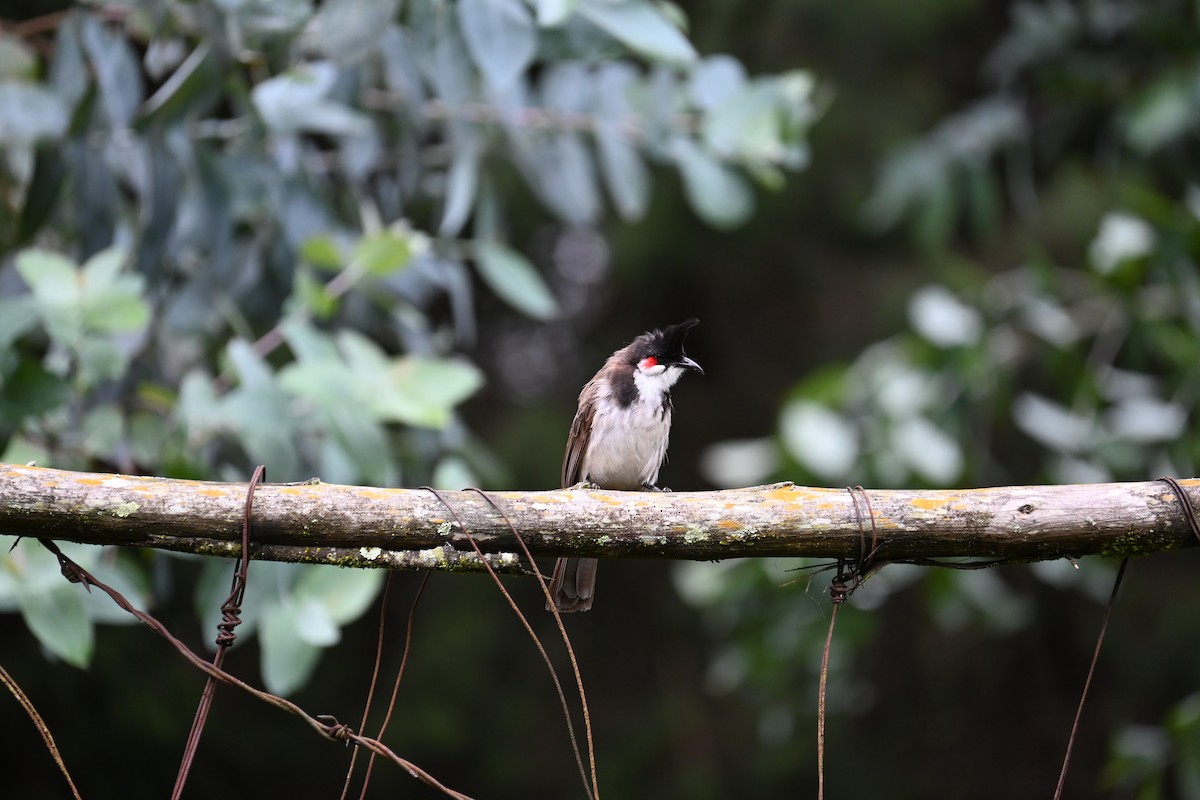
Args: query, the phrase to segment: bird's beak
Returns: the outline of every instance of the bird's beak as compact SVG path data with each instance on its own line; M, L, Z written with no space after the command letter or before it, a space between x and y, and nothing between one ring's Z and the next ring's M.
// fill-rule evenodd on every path
M689 357L685 356L679 364L682 368L694 370L703 376L704 371L698 363Z

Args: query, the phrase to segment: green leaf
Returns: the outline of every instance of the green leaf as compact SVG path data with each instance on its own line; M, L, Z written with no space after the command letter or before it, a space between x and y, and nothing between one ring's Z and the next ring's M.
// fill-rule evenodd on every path
M347 485L352 485L358 482L363 482L361 478L362 470L354 461L351 454L347 452L345 447L338 439L331 437L325 437L319 442L318 451L316 455L316 474L320 475L324 482Z
M123 437L124 429L123 419L119 409L111 403L92 408L84 417L83 424L84 441L83 445L85 452L94 457L111 459Z
M444 6L438 7L430 3L418 3L412 5L410 10L412 34L410 40L414 46L417 64L433 88L435 94L451 105L461 104L470 100L473 90L473 73L470 67L471 61L457 24L455 15L446 13Z
M443 490L454 491L460 490L466 487L475 485L479 482L465 460L457 456L450 456L440 460L434 470L431 482L434 488Z
M442 427L449 421L452 408L479 388L483 378L478 369L467 362L447 359L404 357L391 359L374 343L360 334L346 329L337 335L335 350L327 339L290 327L287 331L288 340L301 359L280 371L279 382L282 388L299 396L310 398L325 411L333 430L358 467L368 475L386 477L393 469L381 430L365 424L374 421L392 421L427 427Z
M1172 74L1154 84L1130 105L1124 125L1126 139L1135 149L1144 154L1151 154L1194 128L1197 117L1195 102L1196 89L1195 80L1189 76L1185 79Z
M37 59L35 54L19 37L6 34L0 34L0 82L10 79L23 80L34 78L37 64Z
M533 265L521 254L498 240L476 241L476 265L481 276L495 294L517 310L535 319L547 320L556 316L559 312L556 300Z
M339 355L337 347L333 339L329 334L307 321L294 317L283 321L283 331L288 344L298 360L302 362L313 361L322 364L341 364L342 360Z
M152 603L148 574L139 567L138 561L123 553L113 553L113 548L108 550L104 558L96 557L94 565L87 567L95 576L123 595L134 607L143 610L148 609ZM93 591L80 594L87 617L94 623L127 625L137 623L138 619L118 606L105 592ZM104 549L96 547L97 552Z
M85 386L93 385L98 379L116 377L123 371L128 355L105 337L86 336L87 332L126 332L143 328L149 319L149 309L142 297L143 282L140 275L119 274L125 257L116 248L99 252L80 269L61 256L42 250L25 250L17 256L17 269L31 289L39 313L50 336L76 351L81 372L80 379Z
M15 297L0 297L0 349L6 348L22 335L34 327L38 319L37 309L29 296L17 296Z
M83 388L92 387L105 380L118 378L123 374L128 363L129 354L118 346L110 339L97 336L88 336L78 342L76 348L78 362L76 378L79 386Z
M48 593L65 585L56 557L45 548L31 539L22 540L11 537L0 537L0 597L5 598L6 610L16 610L19 606L19 594L33 594ZM95 559L87 557L97 548L64 542L60 549L86 569L93 565ZM82 557L76 558L82 552Z
M888 439L891 452L917 476L930 485L945 486L960 478L965 466L965 458L961 448L955 439L921 415L894 422Z
M75 108L92 86L92 71L85 61L81 39L81 31L84 14L72 14L67 16L57 30L54 45L54 53L49 65L48 85L70 107Z
M559 133L539 147L535 155L539 169L541 184L539 188L549 207L569 223L577 225L593 224L601 214L601 202L596 182L596 175L591 156L580 135L572 133Z
M338 359L314 359L308 358L287 365L280 370L278 375L279 387L290 394L312 400L322 409L336 408L350 397L357 403L359 398L370 393L363 386L364 382L357 377ZM374 380L380 380L378 375Z
M0 419L15 422L43 414L65 404L71 397L70 387L62 378L50 372L38 361L27 356L20 359L15 370L0 382Z
M554 110L568 112L586 112L592 109L595 82L589 66L579 61L566 61L547 66L540 74L540 92L546 107Z
M307 566L303 571L294 588L295 596L313 599L321 603L339 626L354 622L369 608L381 589L385 573L381 570L369 569L365 570L345 569L328 566Z
M389 368L390 363L387 355L375 342L354 330L344 329L336 334L336 343L340 358L354 375L373 378L382 374Z
M380 364L376 369L365 370L363 376L356 376L332 338L308 323L293 319L284 324L286 341L298 360L281 368L278 374L279 387L292 395L312 399L321 410L338 409L350 398L352 405L361 405L360 398L371 394L373 383L380 382L387 364L381 353L378 357ZM358 336L346 332L343 337ZM374 347L368 340L367 345Z
M786 405L780 415L779 423L781 440L788 453L807 470L820 477L832 480L841 480L851 473L862 449L859 433L853 422L838 411L806 399L797 399Z
M765 83L756 83L731 92L714 107L704 119L703 128L704 139L711 151L720 156L772 162L780 162L784 157L785 151L777 106L777 97L773 86Z
M11 147L32 145L41 139L57 139L65 133L69 119L68 112L61 99L48 90L35 85L15 82L0 82L0 145Z
M295 621L296 635L305 643L319 647L327 647L337 643L340 638L340 630L325 606L316 599L295 594L293 601L296 610Z
M447 176L444 211L437 235L444 237L454 237L461 231L468 218L471 207L475 200L479 179L479 171L483 148L478 136L473 135L456 145L454 158Z
M391 455L387 433L371 411L371 406L365 401L346 402L347 392L357 398L371 396L374 387L379 385L379 391L387 391L380 378L385 372L372 375L353 373L338 385L340 392L323 393L322 406L329 431L357 473L349 482L376 485L389 485L396 480L396 471Z
M145 326L149 319L149 309L143 297L144 281L141 275L129 273L121 274L122 267L126 264L126 256L120 248L112 247L98 253L83 265L81 272L81 302L85 327L91 330L107 332L124 332L137 330Z
M154 464L163 462L163 451L166 444L176 438L163 417L151 412L136 412L130 422L128 443L135 461L140 464Z
M129 127L144 98L144 87L141 68L123 28L105 25L97 15L85 15L82 24L82 42L100 88L100 97L109 121L114 128Z
M743 90L746 84L746 71L740 61L728 55L716 55L708 57L696 64L691 73L689 81L689 89L696 106L703 110L710 110L719 106L736 92Z
M277 380L269 365L242 340L233 340L228 347L228 354L239 377L239 386L227 394L221 404L224 418L224 424L236 432L249 460L270 465L274 480L294 480L302 478L290 397ZM271 420L271 425L263 424L263 420Z
M630 142L629 136L619 129L612 119L597 123L595 132L598 148L599 162L606 187L619 215L626 221L636 221L645 214L649 202L651 185L649 173L637 150Z
M224 427L224 415L214 387L212 377L201 369L195 369L188 372L183 378L180 385L178 400L175 406L175 414L187 434L190 443L197 444Z
M26 623L37 638L47 649L72 665L81 668L88 666L93 648L93 627L85 611L81 597L82 587L64 582L49 591L19 593L19 604Z
M138 125L139 130L145 130L154 124L165 124L185 118L197 108L219 101L216 87L221 85L223 76L220 58L214 55L211 43L202 41L183 61L144 103Z
M186 189L187 178L177 156L161 133L161 129L156 128L146 137L144 151L146 182L139 188L141 203L136 247L130 255L130 263L158 265L168 258L172 237L181 214L181 204L188 202L182 198L189 194ZM140 272L126 277L140 279Z
M300 255L308 263L317 268L334 271L340 270L343 263L343 258L337 243L332 237L323 235L309 237L303 241L300 247Z
M383 277L399 271L408 266L412 256L410 238L389 229L364 236L355 247L354 256L360 267L369 275L376 277Z
M265 608L260 624L259 638L262 656L262 668L264 683L269 692L285 696L301 687L309 678L318 661L321 649L301 638L299 631L303 626L299 609L294 602L288 600Z
M34 249L22 251L16 258L16 268L32 292L40 314L50 336L58 341L71 345L82 337L83 322L80 307L80 287L78 271L74 264L63 256L47 251Z
M319 320L328 319L335 313L338 307L337 299L328 292L325 284L315 279L308 269L298 269L295 274L295 282L294 295L305 308L309 309L314 317Z
M451 409L476 391L483 383L482 373L474 366L464 361L413 357L405 357L394 360L388 371L390 390L371 398L373 409L382 418L428 427L441 427L449 422Z
M23 464L34 463L43 465L49 463L50 455L42 444L36 444L22 435L12 436L4 450L0 452L0 462L12 464Z
M263 81L255 86L252 92L253 102L266 125L277 133L288 134L301 131L339 136L366 134L371 128L370 120L364 115L326 97L333 88L338 76L337 66L329 62L314 62Z
M458 20L469 53L488 83L497 90L507 88L520 76L532 61L537 49L537 37L535 25L526 5L518 0L460 0L457 4Z
M330 58L349 63L359 62L371 55L396 14L400 0L326 0L308 25L308 35L317 45L322 53Z
M542 27L556 27L565 22L574 12L580 0L533 0L538 24Z
M415 58L415 49L411 40L412 30L393 24L384 31L380 46L383 73L382 77L385 87L406 97L403 112L415 121L419 116L426 99L426 91Z
M692 208L707 222L717 228L726 229L737 226L749 218L754 208L754 197L748 185L734 170L698 148L689 140L677 139L672 149L672 154L681 171L684 182L685 193Z
M30 179L16 232L15 244L22 244L30 240L42 227L52 215L61 196L66 174L60 142L46 139L36 147L32 175Z
M599 112L595 132L600 167L607 189L620 216L627 221L639 220L645 213L649 201L651 185L649 173L632 139L633 134L624 127L626 121L632 114L628 96L635 83L636 73L628 64L612 64L603 67L598 78Z
M578 11L582 16L631 49L650 58L676 64L686 64L696 59L696 52L684 34L656 7L645 0L627 0L623 3L610 0L581 0Z
M244 386L258 388L272 385L274 381L274 376L271 368L253 348L249 343L242 339L235 339L230 341L227 350L227 355L233 368L237 373L239 381Z

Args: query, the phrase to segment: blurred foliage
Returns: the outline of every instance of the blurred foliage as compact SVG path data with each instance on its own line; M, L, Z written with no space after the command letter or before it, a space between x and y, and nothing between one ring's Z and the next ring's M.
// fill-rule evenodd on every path
M707 377L681 385L667 483L678 489L774 481L916 487L1134 479L1195 474L1199 441L1189 425L1198 382L1197 12L1183 1L830 3L630 0L362 0L174 3L149 1L76 7L47 29L0 33L0 446L4 460L240 481L261 461L272 479L448 486L553 486L576 390L609 352L639 330L694 315L704 319L692 348ZM840 616L831 660L828 782L866 795L1001 798L1052 784L1113 570L1088 559L968 573L889 566L866 581ZM571 630L588 681L605 794L707 798L792 794L814 783L811 735L828 603L813 563L781 560L671 565L608 563L601 603ZM544 674L483 580L431 581L402 691L396 749L478 797L561 796L576 778ZM1125 582L1068 785L1068 796L1195 796L1194 689L1200 679L1187 552ZM26 667L37 702L88 735L71 755L106 775L131 741L145 748L140 785L169 782L200 683L189 671L156 661L153 687L128 668L147 646L136 627L91 632L104 613L66 597L36 549L23 542L0 559L0 600L12 638L35 633L47 653L90 673ZM374 623L349 624L374 598L379 577L254 564L246 613L262 647L231 654L270 686L353 719L374 644ZM341 786L340 768L321 743L282 737L277 715L222 698L238 741L206 736L198 792L228 791L227 771L247 776L245 740L274 792ZM227 572L159 554L98 554L94 567L186 632L200 609L207 641ZM21 760L24 797L50 783L31 766L45 754ZM376 790L424 793L405 776L381 774ZM533 766L496 741L545 744ZM335 641L345 658L316 658Z
M1170 797L1193 798L1200 795L1200 695L1190 694L1178 703L1162 726L1128 725L1118 732L1113 742L1111 759L1103 778L1103 784L1124 794L1146 800Z
M1189 423L1200 394L1200 179L1196 170L1200 51L1194 10L1182 3L1014 4L1008 29L983 60L980 77L992 88L886 157L861 212L862 225L879 233L899 231L927 264L929 277L906 296L907 328L867 347L851 361L825 365L794 385L785 397L774 436L717 443L701 462L710 483L748 486L774 480L890 487L982 486L1032 482L1079 483L1195 475L1200 457L1200 430ZM725 636L709 671L713 681L745 688L766 722L788 709L787 730L795 725L794 681L777 682L799 663L814 664L824 643L814 626L785 646L778 625L798 613L795 597L767 589L788 580L752 562L734 566L680 565L676 573L684 593ZM1133 726L1116 735L1104 784L1137 797L1197 796L1188 729L1195 700L1189 697L1172 713L1166 727ZM945 630L980 628L1008 636L1031 625L1031 599L992 570L931 573L921 585L932 620ZM1109 565L1089 558L1074 568L1065 563L1036 565L1028 574L1058 589L1072 588L1102 602L1112 577ZM871 578L851 603L870 610L915 578L892 565ZM837 646L858 649L872 638L857 626ZM798 562L790 581L807 585L809 564ZM857 693L842 685L842 700L853 707Z
M459 353L477 337L475 270L483 285L516 311L542 321L562 313L542 274L512 239L508 205L528 194L567 225L596 226L605 216L605 190L622 219L643 216L652 186L647 161L679 169L702 218L721 228L739 224L753 211L752 180L772 187L806 162L805 132L814 115L811 78L800 72L754 78L731 56L699 57L671 8L641 0L527 4L514 0L387 2L289 0L277 3L96 3L70 11L43 37L0 34L0 458L62 467L223 479L243 479L255 463L267 464L271 478L380 485L496 481L495 461L464 426L455 409L483 385L483 373ZM295 691L344 625L366 610L380 585L379 575L345 574L335 592L325 569L281 571L261 613L264 679L273 692ZM87 663L93 635L80 611L57 607L66 623L48 639L46 592L17 590L39 576L10 559L10 592L47 648L78 665ZM361 599L334 611L328 598L357 592ZM213 591L203 591L200 610L216 609Z

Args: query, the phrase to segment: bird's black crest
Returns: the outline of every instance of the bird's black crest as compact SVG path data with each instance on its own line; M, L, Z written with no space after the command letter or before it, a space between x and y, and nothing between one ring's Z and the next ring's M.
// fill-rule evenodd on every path
M650 331L637 338L637 345L634 349L635 360L639 360L648 356L654 356L664 362L673 363L681 361L684 356L683 342L689 331L699 323L698 319L693 318L675 325L671 325L659 330Z

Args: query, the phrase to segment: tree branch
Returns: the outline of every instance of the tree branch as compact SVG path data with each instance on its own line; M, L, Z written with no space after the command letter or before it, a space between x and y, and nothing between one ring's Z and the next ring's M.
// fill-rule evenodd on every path
M650 493L576 489L489 493L537 556L573 555L707 560L759 556L803 556L854 559L871 536L871 521L864 518L865 538L848 490L779 485L709 492ZM941 491L869 490L877 533L876 561L961 557L998 557L1017 562L1097 554L1112 556L1139 555L1196 545L1172 490L1161 481L1111 484L1007 487ZM447 508L430 491L314 484L262 484L256 492L253 513L255 558L360 567L462 570L483 569L466 539L473 537L497 570L521 572L516 543L506 522L475 492L441 492L468 530L461 530ZM0 533L89 543L149 547L231 557L237 555L246 484L72 472L17 465L0 465ZM1200 479L1180 481L1194 502L1200 494Z

